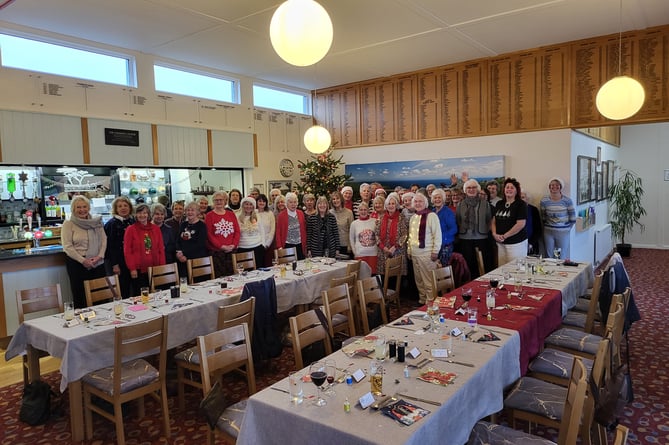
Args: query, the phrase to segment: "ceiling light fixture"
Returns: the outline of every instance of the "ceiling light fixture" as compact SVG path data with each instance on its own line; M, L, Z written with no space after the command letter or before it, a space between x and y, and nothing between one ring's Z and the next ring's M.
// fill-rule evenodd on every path
M314 125L305 132L304 139L304 143L307 149L312 153L319 154L323 153L329 149L331 145L331 136L327 129L319 125Z
M628 76L622 75L622 0L620 0L620 13L618 59L618 76L611 79L601 86L596 96L596 106L599 112L604 116L613 120L619 120L626 119L634 115L640 110L644 103L645 99L645 92L643 87L639 81Z
M307 66L315 64L325 56L331 47L333 36L333 27L332 22L326 10L318 2L311 0L287 0L278 7L273 16L270 25L270 40L275 51L287 63L297 66Z

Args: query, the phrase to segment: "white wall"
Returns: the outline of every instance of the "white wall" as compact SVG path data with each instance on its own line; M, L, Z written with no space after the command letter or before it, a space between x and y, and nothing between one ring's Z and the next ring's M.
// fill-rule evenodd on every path
M646 228L643 233L639 229L635 229L625 240L636 246L654 248L669 248L669 181L664 181L664 171L669 169L669 123L644 124L625 126L622 132L622 148L620 152L620 163L622 167L633 171L641 176L645 192L643 205L648 214L641 219Z

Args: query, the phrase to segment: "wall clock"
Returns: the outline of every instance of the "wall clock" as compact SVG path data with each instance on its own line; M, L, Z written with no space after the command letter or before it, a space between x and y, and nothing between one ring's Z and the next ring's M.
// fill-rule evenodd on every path
M283 158L279 163L279 168L280 174L284 177L291 177L293 174L294 170L294 166L293 162L289 159L287 158Z

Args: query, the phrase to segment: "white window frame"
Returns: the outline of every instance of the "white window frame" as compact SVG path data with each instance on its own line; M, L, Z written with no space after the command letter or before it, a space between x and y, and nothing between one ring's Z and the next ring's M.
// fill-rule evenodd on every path
M288 88L260 82L254 82L253 85L254 98L253 102L255 107L282 111L290 113L296 113L306 115L312 115L312 97L309 91ZM255 96L255 88L257 87L284 93L292 94L303 97L303 110L301 111L291 109L279 108L256 103Z
M219 103L222 102L236 104L240 104L240 80L231 76L228 76L200 69L196 69L173 63L155 60L152 66L152 72L154 76L154 88L156 92L191 97L195 97ZM157 89L155 77L155 67L158 67L182 72L187 74L191 74L229 82L232 84L231 91L231 101L224 100L219 98L215 98L204 96L195 96L181 92L175 91L169 91L162 89Z

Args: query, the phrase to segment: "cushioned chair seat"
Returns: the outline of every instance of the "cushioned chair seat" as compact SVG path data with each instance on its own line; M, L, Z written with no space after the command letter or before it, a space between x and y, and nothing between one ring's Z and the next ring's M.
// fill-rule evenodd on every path
M577 328L584 329L585 327L587 315L585 313L569 311L563 319L562 324L566 326L572 326Z
M549 348L545 349L533 359L528 368L529 372L549 375L568 380L571 374L574 355L570 353L554 349ZM593 364L593 360L587 359L583 359L583 363L586 368L589 377Z
M590 299L584 298L579 298L578 297L576 305L569 311L581 312L582 313L587 313L589 309L590 301Z
M347 322L349 318L345 315L341 314L335 314L333 317L333 327L336 327L341 325Z
M197 366L200 364L200 358L199 353L197 347L192 347L175 354L174 359L176 361L182 361ZM235 345L227 345L223 348L230 348Z
M243 421L244 415L246 409L247 399L245 399L226 408L219 418L217 424L217 428L232 437L237 438L239 434L240 428Z
M473 428L468 441L468 445L555 445L555 443L546 439L528 434L522 431L499 425L483 421L479 421Z
M561 420L567 393L567 388L551 383L531 377L522 377L508 394L504 401L504 408L534 413L553 420L559 421Z
M158 379L159 375L158 370L156 369L146 361L142 359L136 359L122 365L121 390L121 394L131 391L136 388L146 385ZM83 382L92 386L110 395L113 395L113 373L114 367L110 366L90 373L83 377Z
M561 328L554 332L545 339L545 344L548 346L552 346L569 349L586 353L594 356L596 353L602 337L591 334L583 334L585 333L573 329Z

